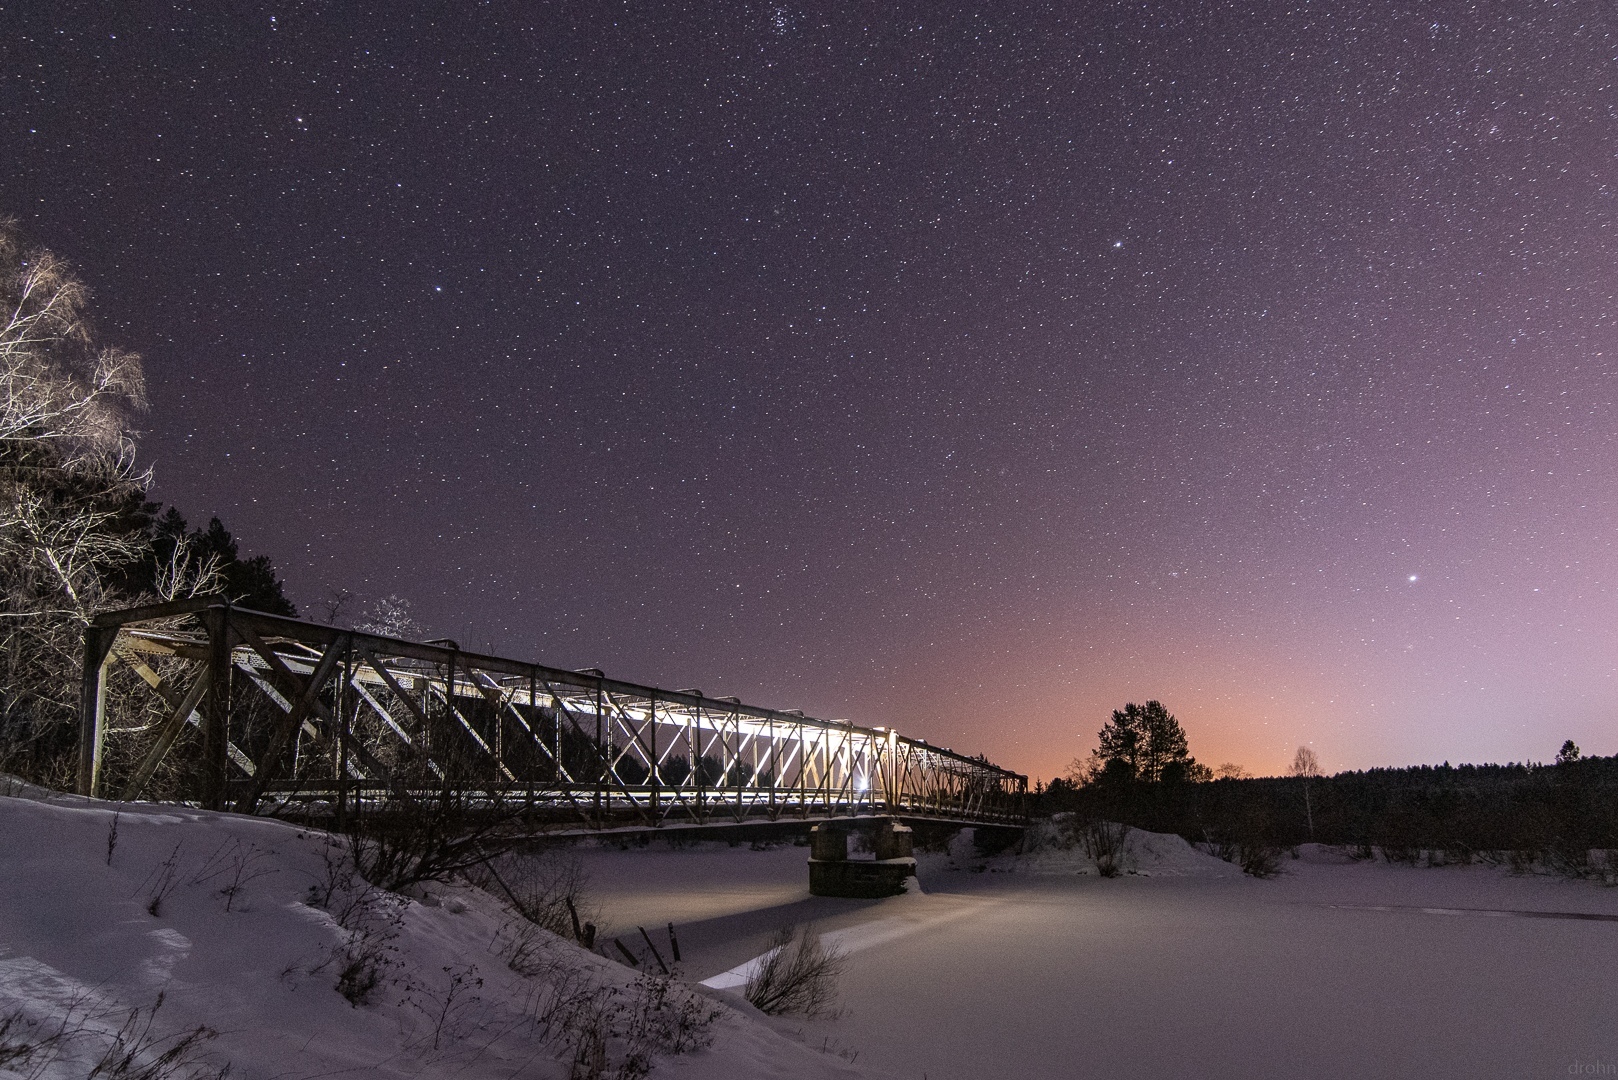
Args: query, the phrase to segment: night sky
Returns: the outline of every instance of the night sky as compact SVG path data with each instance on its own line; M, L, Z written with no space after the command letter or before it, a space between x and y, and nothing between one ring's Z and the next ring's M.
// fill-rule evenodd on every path
M250 551L270 554L303 612L318 618L328 588L407 597L430 634L526 659L883 725L1047 778L1087 749L1113 707L1158 697L1180 718L1199 760L1275 773L1307 742L1328 770L1423 762L1546 759L1570 736L1589 753L1618 753L1618 16L1610 3L894 3L808 7L736 3L168 5L0 1L0 206L91 282L101 337L144 353L153 396L139 445L162 498L198 522L218 513Z

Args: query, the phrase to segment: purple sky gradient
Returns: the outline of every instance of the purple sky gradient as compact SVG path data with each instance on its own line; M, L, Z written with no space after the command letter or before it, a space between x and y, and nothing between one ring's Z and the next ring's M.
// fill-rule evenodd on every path
M331 587L409 598L429 631L497 652L901 729L1048 779L1088 747L1111 708L1155 696L1181 718L1199 760L1278 772L1305 741L1328 768L1549 757L1570 736L1589 753L1618 754L1618 410L1618 17L1607 3L1441 3L1400 10L1366 3L788 6L728 3L255 6L41 4L10 8L0 47L0 204L93 284L103 337L145 353L154 400L141 445L162 497L196 520L217 512L250 550L270 554L308 615Z

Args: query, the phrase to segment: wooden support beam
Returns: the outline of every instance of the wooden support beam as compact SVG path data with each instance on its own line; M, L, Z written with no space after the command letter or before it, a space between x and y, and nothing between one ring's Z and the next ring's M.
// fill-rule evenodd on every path
M441 697L447 710L466 733L488 757L494 760L498 769L508 780L515 781L515 777L485 740L465 718L455 705L453 697L446 691L429 684L430 689Z
M110 612L102 612L92 618L91 625L100 628L117 628L130 624L197 613L213 606L226 606L229 600L222 594L205 596L188 598Z
M176 690L141 659L127 640L116 643L108 657L108 667L114 659L132 668L171 709L177 709L183 696L182 692ZM249 776L253 775L254 767L251 761L235 743L227 739L226 748L230 760ZM200 725L194 709L186 721Z
M364 742L353 737L353 731L348 729L349 750L360 762L366 771L382 779L396 798L407 806L416 802L407 788L393 776L391 770L364 746ZM313 681L321 666L331 657L332 664L326 668L327 675L335 664L335 657L348 648L343 638L333 638L328 643L327 652L316 665L316 672L310 675L316 694L307 695L301 690L294 691L297 700L306 702L307 714L312 713L336 730L343 730L344 726L332 716L318 697L318 687L325 680ZM360 647L356 650L392 687L398 685L364 648ZM262 656L271 657L274 653L260 638L255 646L250 639L249 643ZM288 680L296 684L299 680L277 657L273 661ZM297 726L292 712L288 710L282 722L295 732ZM321 747L330 748L330 741L316 731L311 733ZM441 777L443 772L429 759L428 763ZM397 691L412 708L414 704L401 691ZM261 789L257 797L263 797Z
M395 734L408 746L413 746L413 741L411 737L391 716L384 707L364 686L357 677L350 678L350 684L360 697Z

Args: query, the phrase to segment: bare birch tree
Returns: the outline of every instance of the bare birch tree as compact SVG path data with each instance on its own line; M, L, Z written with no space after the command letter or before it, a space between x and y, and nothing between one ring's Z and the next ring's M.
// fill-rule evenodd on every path
M1293 776L1299 778L1302 783L1305 802L1307 827L1312 841L1314 837L1312 814L1312 804L1310 796L1310 780L1320 777L1321 771L1317 755L1309 747L1299 746L1289 772Z
M145 404L144 379L138 355L95 345L85 314L87 291L64 262L48 252L25 248L14 221L0 220L0 765L46 782L63 782L76 714L82 630L90 614L105 604L113 575L145 551L142 511L148 476L136 467L130 420Z
M60 446L63 461L71 463L92 455L122 455L130 445L128 423L131 412L145 407L145 384L140 358L135 353L95 346L85 314L88 292L63 261L47 251L24 249L15 221L0 219L0 299L5 324L0 329L0 377L5 391L0 400L0 439L42 440Z

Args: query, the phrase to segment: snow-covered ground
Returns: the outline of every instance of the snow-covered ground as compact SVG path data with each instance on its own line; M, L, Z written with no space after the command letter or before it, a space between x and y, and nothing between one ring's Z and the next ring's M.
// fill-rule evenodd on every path
M329 837L273 821L147 805L121 806L34 791L32 798L0 797L0 1077L85 1078L100 1061L104 1077L135 1077L199 1026L208 1028L162 1076L214 1075L228 1063L235 1078L394 1077L566 1077L584 1029L612 1030L608 1077L634 1049L667 1051L681 1020L713 1015L711 1048L654 1057L653 1077L829 1078L853 1076L845 1060L782 1036L748 1006L733 1008L675 986L666 993L630 969L536 930L517 954L525 924L480 890L432 885L412 899L366 890L343 873L342 847ZM64 1033L30 1059L15 1050ZM134 1056L122 1073L105 1066L121 1054ZM626 1038L631 1017L642 1020L638 1040Z
M711 1048L655 1058L653 1077L855 1077L960 1080L994 1077L1276 1077L1600 1075L1618 1064L1618 889L1478 867L1423 869L1353 862L1310 846L1274 880L1252 880L1173 837L1133 833L1123 876L1104 880L1076 847L980 858L967 838L919 860L923 892L874 902L809 897L804 847L703 844L676 850L592 844L577 849L604 932L643 953L640 926L665 946L667 922L676 923L688 980L709 980L756 958L779 927L809 922L847 955L836 1016L772 1018L674 991L690 1010L719 1012ZM622 1003L647 994L631 969L546 937L521 974L510 964L518 925L497 902L474 889L432 886L412 900L332 890L332 841L278 822L147 806L122 808L109 861L113 806L64 797L0 800L0 1026L0 1077L26 1076L44 1057L4 1069L6 1042L48 1034L66 1012L83 1031L42 1075L83 1077L131 1014L164 998L150 1033L172 1037L205 1025L217 1032L191 1058L241 1077L564 1077L566 1041L536 1022L555 985L608 987ZM337 990L343 966L371 945L382 955L378 986L357 1006Z
M916 1080L976 1080L989 1077L1268 1077L1561 1076L1618 1074L1618 889L1482 866L1429 869L1353 862L1327 849L1306 845L1275 879L1257 880L1173 837L1134 832L1123 876L1103 880L1077 848L980 859L963 838L946 854L920 856L923 894L878 901L808 898L803 849L710 848L699 852L591 850L582 853L607 924L660 924L658 878L665 875L668 910L681 912L687 961L698 979L731 968L760 951L776 923L810 917L849 951L837 1019L795 1022L804 1041L857 1055L857 1066ZM742 911L713 885L738 880L760 905ZM719 898L704 919L692 875Z

